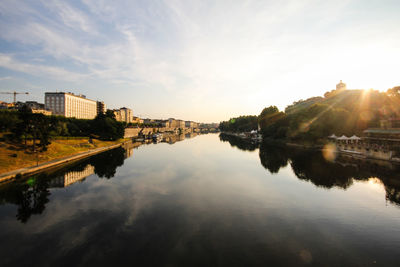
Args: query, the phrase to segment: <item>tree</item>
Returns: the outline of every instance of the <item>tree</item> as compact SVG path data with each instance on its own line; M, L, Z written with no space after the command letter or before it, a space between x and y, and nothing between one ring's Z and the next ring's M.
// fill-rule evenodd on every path
M388 89L386 93L387 93L387 95L394 97L399 97L400 95L400 86L395 86L395 87Z
M124 127L123 123L117 121L113 118L112 118L110 113L102 114L100 112L92 122L92 128L91 126L92 132L93 134L98 135L100 139L105 140L116 140L124 137Z

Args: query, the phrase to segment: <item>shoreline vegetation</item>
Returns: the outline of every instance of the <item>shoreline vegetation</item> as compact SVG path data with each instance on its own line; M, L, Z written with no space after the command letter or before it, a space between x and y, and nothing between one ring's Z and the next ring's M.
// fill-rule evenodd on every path
M99 113L93 120L85 119L68 118L63 116L49 116L39 113L33 113L31 109L25 105L17 110L0 110L0 180L4 180L4 176L16 175L15 170L20 170L27 174L28 169L34 168L67 158L82 154L86 152L103 150L99 148L115 147L114 146L133 139L127 137L147 137L157 133L157 129L148 125L142 125L142 128L126 128L131 125L116 120L114 112L108 109L106 113ZM127 129L131 130L136 130L136 135L126 133ZM179 128L179 134L187 132ZM201 130L201 132L209 132L207 131ZM173 131L175 135L178 131ZM209 130L213 128L206 128Z
M281 111L275 106L264 108L259 115L244 115L220 122L220 132L231 133L247 138L252 133L262 134L262 142L274 142L291 146L315 149L322 149L329 144L335 145L334 140L327 138L331 136L363 136L368 143L363 149L368 151L373 146L389 148L392 152L389 157L398 157L400 153L400 136L386 135L382 134L377 138L365 135L367 130L372 129L382 132L393 129L400 130L400 86L394 87L384 92L371 89L367 90L355 89L344 89L341 82L336 89L325 93L323 97L313 97L295 102ZM339 145L336 152L342 152Z
M92 120L88 120L72 118L68 118L61 116L48 116L38 113L33 113L27 106L23 106L20 110L0 110L0 175L18 169L36 166L44 163L90 151L105 147L110 147L123 142L125 124L117 121L112 111L108 111L104 114L99 114Z

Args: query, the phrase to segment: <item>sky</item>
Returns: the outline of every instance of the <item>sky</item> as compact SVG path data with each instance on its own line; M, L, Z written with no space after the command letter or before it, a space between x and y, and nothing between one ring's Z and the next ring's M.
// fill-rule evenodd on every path
M0 92L17 91L31 93L16 97L19 101L34 100L44 103L44 92L64 91L84 94L90 99L104 101L108 108L130 107L136 116L163 119L171 117L202 122L215 122L246 114L259 114L264 107L275 105L282 109L295 101L321 95L330 90L341 80L346 83L348 88L385 90L400 84L400 0L351 0L321 1L295 0L289 1L203 0L177 1L173 0L113 1L102 0L60 1L53 0L33 1L1 0L0 5ZM12 102L12 95L0 94L0 100Z

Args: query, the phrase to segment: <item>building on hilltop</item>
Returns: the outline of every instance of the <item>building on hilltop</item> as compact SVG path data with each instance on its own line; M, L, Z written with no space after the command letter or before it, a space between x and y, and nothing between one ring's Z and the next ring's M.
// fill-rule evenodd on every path
M52 111L53 115L61 115L67 117L74 117L78 119L94 119L97 114L97 106L96 101L88 99L83 95L76 95L72 93L58 92L45 92L45 108Z
M340 80L340 81L336 86L336 90L346 90L347 89L346 84L342 82L342 80Z

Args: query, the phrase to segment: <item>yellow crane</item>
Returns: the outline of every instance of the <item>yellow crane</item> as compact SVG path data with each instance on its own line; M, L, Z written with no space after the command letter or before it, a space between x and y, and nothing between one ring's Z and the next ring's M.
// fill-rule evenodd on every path
M26 94L26 95L30 93L26 92L18 92L14 91L12 92L0 92L0 94L13 94L13 104L16 104L16 95L19 94Z

